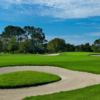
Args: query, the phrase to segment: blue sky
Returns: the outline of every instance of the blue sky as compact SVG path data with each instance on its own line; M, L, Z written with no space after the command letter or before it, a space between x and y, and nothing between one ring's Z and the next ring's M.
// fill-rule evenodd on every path
M0 0L0 33L2 33L2 32L6 26L10 25L19 26L23 28L25 26L33 26L37 28L38 27L42 28L47 40L50 40L54 38L61 38L66 40L66 43L70 43L75 45L84 44L88 42L91 44L95 41L95 40L100 38L100 0Z

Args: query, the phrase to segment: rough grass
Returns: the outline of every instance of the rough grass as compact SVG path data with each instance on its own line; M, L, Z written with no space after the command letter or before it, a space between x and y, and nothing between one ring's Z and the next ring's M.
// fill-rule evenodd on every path
M60 80L60 77L56 75L46 73L42 72L30 71L18 71L20 72L16 72L8 73L0 75L0 88L4 88L2 89L9 88L15 88L24 87L35 86L48 83Z

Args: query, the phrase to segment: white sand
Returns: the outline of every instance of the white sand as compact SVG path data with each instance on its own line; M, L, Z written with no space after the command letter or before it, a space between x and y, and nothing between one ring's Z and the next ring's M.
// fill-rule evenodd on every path
M56 56L60 54L61 53L58 53L54 54L41 54L44 56Z
M100 55L98 55L92 54L94 55L89 55L92 56L100 56Z
M0 100L21 100L21 99L26 97L29 96L33 96L40 95L49 94L62 91L67 91L76 89L81 88L92 85L96 84L100 84L100 75L93 74L84 72L72 71L61 68L56 67L42 66L17 66L15 67L4 67L0 68L0 74L11 72L27 70L31 70L45 72L54 74L58 75L63 79L60 81L56 82L45 85L34 87L18 89L0 89Z

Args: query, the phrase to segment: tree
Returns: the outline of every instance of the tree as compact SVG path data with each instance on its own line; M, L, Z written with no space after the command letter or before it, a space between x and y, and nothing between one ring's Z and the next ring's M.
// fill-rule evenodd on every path
M76 45L75 47L75 51L81 51L81 46L80 45Z
M58 38L56 38L48 42L47 47L48 50L52 52L64 51L65 50L65 46L66 46L65 40Z
M3 45L3 43L0 39L0 53L2 51Z
M16 38L13 36L10 40L8 44L8 50L12 52L14 55L14 51L18 49L18 45L16 41Z
M92 51L91 47L89 43L85 43L84 48L86 52L91 52Z
M72 45L68 43L67 45L66 43L66 51L75 51L75 49L74 45Z
M86 44L83 44L75 46L75 51L81 51L88 52L92 52L92 51L91 47L89 43L84 43Z
M7 41L9 41L11 37L12 38L13 36L16 37L17 41L21 41L23 36L25 33L25 31L21 28L17 26L7 26L4 30L0 36L2 37L0 38L3 38Z
M3 47L2 48L3 52L8 52L8 42L7 41L3 41Z
M100 52L100 39L97 40L95 40L93 45L92 43L92 50L95 52Z
M26 53L30 47L31 43L29 39L25 39L25 41L20 43L20 50L21 48L24 52L25 55Z

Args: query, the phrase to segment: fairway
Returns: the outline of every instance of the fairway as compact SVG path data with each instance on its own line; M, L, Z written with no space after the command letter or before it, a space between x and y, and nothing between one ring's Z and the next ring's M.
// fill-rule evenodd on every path
M61 55L55 56L50 56L34 55L14 55L6 54L8 55L2 54L0 56L0 63L1 69L3 68L10 72L9 67L8 68L4 66L7 66L13 66L11 67L16 69L17 67L12 67L14 66L23 66L21 65L25 66L26 64L26 66L30 65L30 67L33 65L37 65L44 66L48 65L49 66L55 66L60 67L66 69L75 70L80 71L87 72L91 73L100 74L100 57L98 56L99 57L90 56L90 54L96 54L98 53L76 52L72 52L66 53L67 52L63 53L59 54ZM88 99L88 96L94 93L95 94L96 92L97 98L95 96L95 100L99 100L100 96L99 95L99 89L97 89L97 92L95 88L99 88L100 86L100 85L96 85L98 86L92 86L85 89L81 89L72 91L54 94L46 96L47 99L50 100L51 100L52 95L55 98L52 100L57 100L55 99L62 100L66 100L68 98L69 98L68 100L78 100L80 98L83 100L94 100L92 99ZM45 96L35 97L37 98L36 100L44 100ZM80 91L84 91L82 92L81 93L79 98L78 92ZM34 100L36 99L32 99L33 97L31 99L24 99L27 100ZM72 99L71 94L75 95L74 96ZM84 97L84 94L87 94L87 97L85 97L86 95ZM64 99L59 98L61 97L62 96L62 94ZM21 90L18 92L20 93L23 91ZM44 68L46 67L41 67L41 69ZM60 97L56 97L57 95L60 96ZM67 93L70 95L65 95ZM82 99L82 98L86 98L87 99ZM94 80L94 83L96 80L98 79ZM3 74L3 73L4 72L0 73ZM85 75L84 79L86 77ZM8 91L9 91L11 90L6 90ZM23 69L24 71L24 66ZM5 91L5 90L1 90L4 91ZM96 75L98 76L100 75ZM91 85L93 85L92 83ZM86 86L88 86L87 84ZM75 94L76 92L76 96ZM27 94L26 96L28 96ZM94 99L94 96L93 97Z

